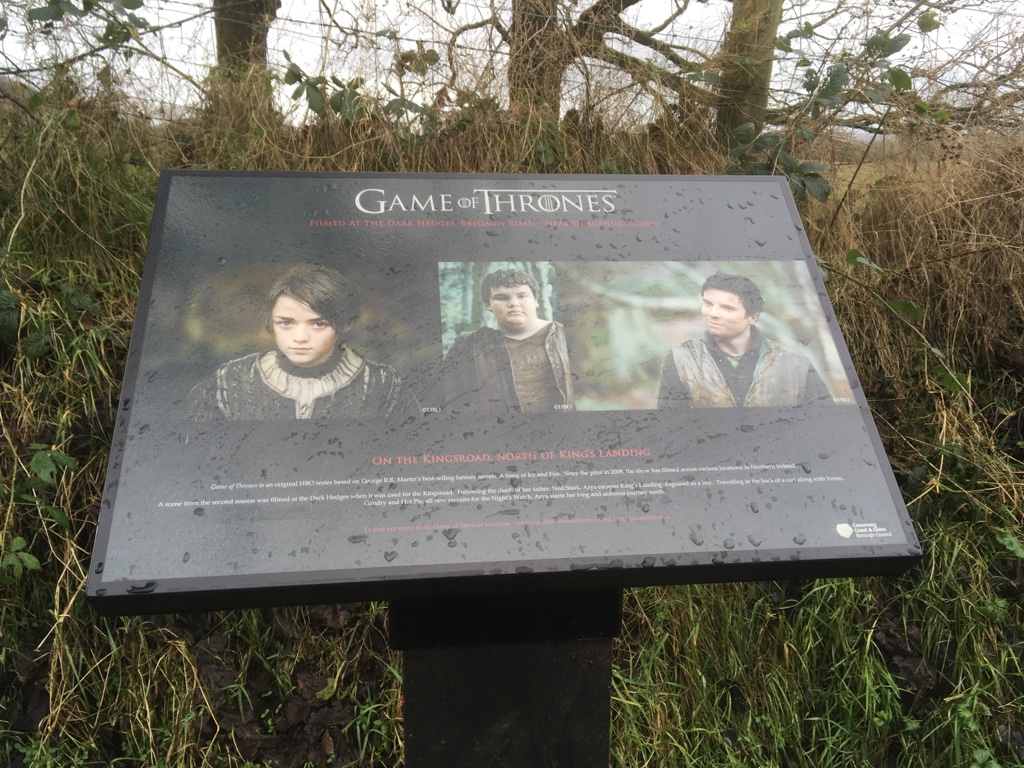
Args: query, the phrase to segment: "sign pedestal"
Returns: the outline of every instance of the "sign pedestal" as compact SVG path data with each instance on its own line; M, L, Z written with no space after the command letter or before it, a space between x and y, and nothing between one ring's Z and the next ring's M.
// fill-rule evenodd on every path
M404 653L404 713L406 764L412 768L527 768L550 765L566 768L590 768L609 764L611 642L621 631L622 589L592 591L391 601L389 612L389 632L392 646Z

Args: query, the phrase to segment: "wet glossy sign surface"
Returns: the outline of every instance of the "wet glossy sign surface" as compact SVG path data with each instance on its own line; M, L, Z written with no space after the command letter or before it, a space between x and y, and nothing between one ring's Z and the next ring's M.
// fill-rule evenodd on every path
M146 612L476 591L610 586L900 572L921 556L785 182L775 178L377 175L171 172L162 176L88 586L88 599L102 612Z

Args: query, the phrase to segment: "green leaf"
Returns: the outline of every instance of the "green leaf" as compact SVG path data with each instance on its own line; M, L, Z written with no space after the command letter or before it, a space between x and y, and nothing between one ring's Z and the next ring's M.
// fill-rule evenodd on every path
M911 35L904 33L891 38L885 33L879 32L872 36L865 44L869 56L876 60L885 59L899 52L910 43L912 39Z
M926 11L919 16L917 20L917 25L921 32L927 34L940 28L941 24L937 18L934 11Z
M303 80L304 74L301 68L292 61L287 69L284 78L285 85L292 85L300 82Z
M846 260L849 264L865 266L879 273L883 272L882 268L864 256L862 252L858 249L852 249L846 253Z
M912 320L918 323L922 323L925 318L925 312L919 305L911 301L894 299L889 301L888 304L893 310L907 314Z
M35 556L27 552L20 552L16 554L17 558L27 570L40 570L41 568L39 561Z
M819 98L831 99L850 83L850 76L845 64L839 63L829 67L827 71L826 79L819 93Z
M86 15L87 11L86 6L80 9L72 3L65 0L61 0L59 4L62 10L66 13L76 17L76 18L80 18Z
M24 568L20 559L15 556L5 556L3 559L3 565L4 569L9 569L12 573L13 579L17 580L22 576Z
M538 158L542 164L546 166L554 164L556 160L556 154L555 147L552 143L542 140L538 142L537 149Z
M796 159L789 154L783 151L780 151L777 156L776 160L778 165L788 174L789 173L795 172L799 163Z
M831 191L831 186L827 179L815 174L804 176L805 186L807 191L812 197L821 202L825 202Z
M813 37L815 33L814 27L810 22L806 22L803 26L789 31L785 35L784 39L788 41L798 38L802 38L809 39Z
M981 615L994 622L1001 624L1007 621L1009 617L1009 602L1004 598L998 598L994 600L982 602L978 605L978 610ZM985 766L990 765L990 763L984 763Z
M50 345L48 335L39 332L35 332L26 336L22 341L22 352L25 357L29 359L37 359L42 357L47 354Z
M905 92L911 90L913 86L911 76L904 70L897 68L891 68L888 72L889 81L897 92Z
M807 141L813 141L816 137L814 131L810 126L804 124L797 127L795 132L797 136Z
M736 141L743 144L749 144L754 140L756 128L753 122L746 122L736 127L733 131L733 135Z
M0 289L0 341L11 344L17 337L20 321L20 298L12 292Z
M31 21L41 21L43 22L60 20L64 16L64 11L58 3L51 3L45 6L30 9L27 14L27 18Z
M885 47L884 50L885 57L891 56L899 52L909 44L912 40L912 36L906 32L891 39Z
M812 173L819 174L827 171L828 169L826 165L810 161L806 161L801 163L800 163L796 170L801 173L808 174Z
M307 101L311 110L316 114L322 116L325 111L325 100L323 94L320 89L311 83L306 85L306 93Z
M299 83L293 92L291 98L295 100L299 99L305 91L305 83Z
M1016 537L1012 531L1004 531L996 534L996 539L1010 552L1020 559L1024 560L1024 544Z
M813 92L820 84L820 75L815 69L808 67L806 71L802 85L805 91L809 93Z
M966 377L951 370L943 363L931 369L932 375L937 379L939 383L944 389L953 394L960 394L969 395L969 383Z
M51 450L49 454L55 464L61 467L73 470L77 468L77 461L72 457L59 450Z
M17 552L27 546L27 542L23 537L17 536L12 540L10 548L10 552ZM1024 554L1021 555L1024 557Z
M928 104L922 100L918 100L914 106L914 110L917 115L922 117L928 114L929 108Z
M116 46L123 43L130 38L130 34L123 23L116 20L111 19L107 24L103 33L97 38L104 44L110 46Z
M32 456L28 467L31 472L48 485L52 485L54 481L57 469L56 465L49 453L44 451L39 451Z
M389 101L384 105L383 110L386 114L393 114L400 117L404 114L406 110L407 100L403 98L399 97Z
M935 122L939 124L945 124L949 122L950 118L949 112L945 109L939 109L934 112L932 116Z
M49 519L64 529L70 530L71 526L70 520L62 510L52 505L46 505L45 510Z
M337 114L349 122L353 122L362 119L365 114L365 108L362 97L355 88L346 87L332 94L329 102L331 109Z
M890 85L882 83L877 87L864 89L864 94L869 101L873 103L878 104L885 102L890 96L894 89Z

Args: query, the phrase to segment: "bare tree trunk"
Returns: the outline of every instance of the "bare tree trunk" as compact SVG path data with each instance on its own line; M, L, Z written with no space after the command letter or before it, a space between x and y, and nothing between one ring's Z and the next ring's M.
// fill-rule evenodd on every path
M213 0L218 67L223 72L234 70L247 70L256 65L267 63L267 40L269 25L273 21L280 6L279 0Z
M509 32L510 53L509 72L510 101L513 114L545 116L557 120L560 114L561 80L569 59L567 50L568 44L566 33L559 25L557 0L513 0L513 19Z
M759 132L764 123L774 59L775 44L783 8L783 0L733 0L733 8L729 31L722 54L724 60L719 88L721 99L717 114L718 137L724 149L730 149L734 144L733 132L739 126L750 121Z

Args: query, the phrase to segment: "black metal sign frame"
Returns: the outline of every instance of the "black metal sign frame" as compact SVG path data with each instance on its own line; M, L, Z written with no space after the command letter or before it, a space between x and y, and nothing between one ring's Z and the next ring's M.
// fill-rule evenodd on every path
M165 172L161 181L87 589L89 602L103 613L143 613L346 600L903 572L921 557L920 547L893 477L784 179L745 177L508 176Z

